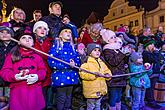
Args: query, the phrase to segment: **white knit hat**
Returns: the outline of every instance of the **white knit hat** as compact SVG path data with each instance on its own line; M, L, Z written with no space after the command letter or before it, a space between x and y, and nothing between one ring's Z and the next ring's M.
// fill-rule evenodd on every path
M37 33L35 32L37 28L42 26L46 28L47 32L45 33L48 34L49 29L47 23L43 21L39 21L35 23L33 27L33 33Z

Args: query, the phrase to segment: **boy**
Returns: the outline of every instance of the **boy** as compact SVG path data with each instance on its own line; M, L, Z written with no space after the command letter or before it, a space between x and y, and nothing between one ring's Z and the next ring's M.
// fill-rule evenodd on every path
M111 75L112 76L111 72L102 60L100 59L101 51L102 50L100 45L93 43L87 45L87 51L88 57L87 62L81 65L81 68L85 69L92 72L96 73L96 75L90 74L83 71L79 72L80 76L82 79L83 89L83 93L85 97L86 99L87 97L87 110L100 110L101 101L103 97L103 96L107 94L107 89L106 80L110 80ZM103 74L108 78L101 77L100 78L99 74Z

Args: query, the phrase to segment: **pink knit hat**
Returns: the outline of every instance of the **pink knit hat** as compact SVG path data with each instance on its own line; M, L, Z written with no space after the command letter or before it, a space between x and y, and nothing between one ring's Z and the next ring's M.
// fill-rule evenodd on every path
M103 29L100 31L100 35L102 36L103 41L106 41L104 42L109 43L109 41L112 37L116 36L115 32L112 31L108 29Z

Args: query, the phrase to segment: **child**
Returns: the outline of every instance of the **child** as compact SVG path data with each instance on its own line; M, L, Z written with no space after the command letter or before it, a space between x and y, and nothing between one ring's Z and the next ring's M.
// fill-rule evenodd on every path
M150 80L148 74L152 73L152 71L148 72L142 72L145 71L145 70L150 68L146 67L146 69L143 64L143 62L142 55L140 53L136 52L132 52L131 56L130 54L130 60L129 58L130 64L129 63L130 71L131 72L141 72L140 74L135 75L130 78L130 84L132 87L133 100L132 105L132 110L138 110L142 109L145 105L144 101L146 88L149 88L150 86Z
M10 82L10 100L9 104L10 106L10 110L40 110L44 108L45 106L44 98L42 92L42 88L41 84L42 80L44 80L46 73L46 68L41 57L33 51L23 46L16 46L12 49L11 54L10 54L7 56L3 67L1 71L0 72L0 77L1 77L6 81ZM20 35L18 36L17 37L21 44L23 44L27 46L33 46L34 42L31 31L26 29L27 30L21 31L20 30Z
M0 26L0 34L1 32L0 39L0 71L1 69L4 64L5 59L7 55L10 51L10 50L17 44L9 39L14 36L14 33L11 28L4 26ZM0 96L5 96L4 98L10 97L9 96L9 92L8 83L4 81L2 81L4 80L0 78ZM1 108L7 105L7 102L5 102L1 101L0 104L0 109L3 109Z
M108 29L104 29L99 33L101 34L103 39L106 43L107 44L103 47L103 51L104 57L108 65L108 66L112 72L112 75L121 75L126 73L125 64L125 59L127 58L126 54L130 52L127 51L130 49L123 49L121 50L123 44L121 39L117 37L116 36L114 32ZM121 108L121 102L122 90L126 85L126 81L127 77L119 77L117 78L112 78L112 80L110 81L108 81L109 91L109 96L110 110L120 110Z
M43 21L39 21L35 23L33 29L33 33L35 34L36 40L35 38L34 48L35 48L42 51L46 53L48 53L49 50L52 45L52 37L47 36L49 31L49 29L47 23ZM52 95L51 88L49 87L51 83L51 71L48 65L47 58L48 60L48 57L44 55L41 54L42 57L44 61L45 65L47 69L47 72L46 77L43 82L42 84L43 88L44 98L45 96L45 101L47 102L47 106L51 106L51 104L49 103L52 97Z
M163 58L163 57L157 49L156 50L154 43L155 45L155 41L154 40L150 38L145 38L143 42L144 42L144 50L142 54L143 56L143 63L151 63L149 64L153 65L153 69L152 67L153 72L151 76L150 75L151 87L146 89L146 97L147 105L151 107L152 108L160 109L162 107L158 104L157 103L154 98L154 91L155 85L159 78L160 73L161 73L160 69L161 65L161 61Z
M72 35L71 29L68 27L63 27L60 31L59 36L59 40L55 40L55 41L49 52L49 54L58 58L69 63L70 63L71 66L68 65L48 57L48 63L52 70L52 77L51 75L52 81L52 87L54 87L56 91L56 105L57 103L56 109L58 110L71 109L71 104L73 85L74 85L78 84L79 78L78 74L78 70L72 67L73 66L75 65L78 66L80 65L80 59L78 55L78 53L73 44Z
M86 99L87 97L87 110L100 110L101 101L103 97L103 96L107 94L107 89L106 80L110 80L111 75L112 76L111 72L102 60L100 59L101 51L102 50L100 45L93 43L91 43L87 45L87 53L89 57L88 56L87 62L81 65L81 69L82 68L89 71L97 73L95 74L97 75L90 74L83 71L79 72L81 79L82 77L83 89L83 93L85 97ZM99 74L103 74L109 78L99 77Z

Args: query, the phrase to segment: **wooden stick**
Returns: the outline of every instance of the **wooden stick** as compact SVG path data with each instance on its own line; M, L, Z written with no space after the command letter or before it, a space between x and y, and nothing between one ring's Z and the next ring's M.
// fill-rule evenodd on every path
M28 46L25 45L20 43L19 41L13 38L10 38L11 40L18 43L18 44L30 49L38 52L46 56L51 57L51 58L61 62L65 64L69 65L77 69L79 69L79 71L83 71L87 73L88 73L95 75L99 75L94 72L89 71L84 69L77 66L73 66L69 63L60 59L50 55L35 48ZM142 73L143 72L137 72L133 73L129 73L120 75L113 75L110 77L114 78L119 77L129 76ZM106 76L102 74L99 74L100 77L105 77L106 79ZM142 71L145 72L147 71Z

